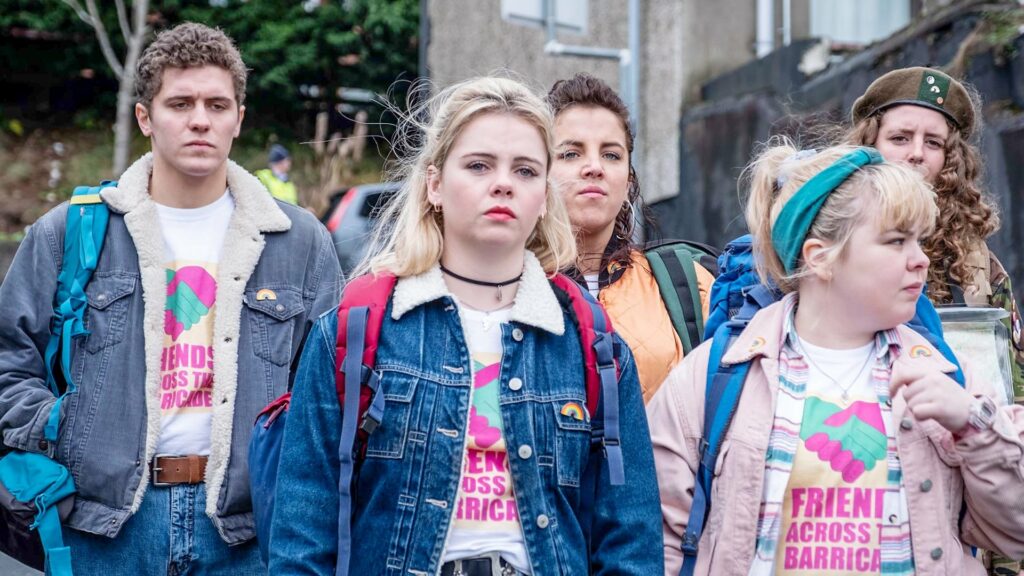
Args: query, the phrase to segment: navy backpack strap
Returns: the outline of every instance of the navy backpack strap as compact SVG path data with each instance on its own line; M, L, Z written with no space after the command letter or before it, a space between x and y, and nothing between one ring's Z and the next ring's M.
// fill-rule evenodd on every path
M591 298L584 298L593 311L593 323L595 334L595 341L593 345L597 360L597 368L601 386L600 421L603 431L602 441L609 466L610 480L611 485L625 485L624 470L624 462L621 446L617 368L615 362L613 338L605 320L605 316L598 303Z
M363 367L363 354L366 347L366 334L369 315L369 308L362 306L350 309L345 329L347 333L347 352L340 368L345 375L345 396L343 408L341 437L339 444L340 475L339 480L338 547L336 571L337 576L347 575L352 551L352 494L355 463L355 446L360 417L360 387L362 383Z
M776 288L759 283L744 289L744 304L734 318L719 327L714 334L708 362L708 372L705 395L704 421L702 437L699 447L699 463L694 485L694 495L687 527L682 540L683 563L680 572L680 576L692 576L695 570L699 544L708 516L715 465L726 434L737 409L745 380L750 367L750 362L726 365L722 361L725 354L746 327L757 311L777 301L779 294Z
M710 507L711 489L716 461L723 441L737 407L750 362L723 366L722 358L745 326L746 322L731 321L719 327L713 339L708 365L708 379L706 385L704 423L699 449L700 458L694 485L693 501L687 527L682 539L681 548L684 556L680 576L691 576L695 569L699 543Z

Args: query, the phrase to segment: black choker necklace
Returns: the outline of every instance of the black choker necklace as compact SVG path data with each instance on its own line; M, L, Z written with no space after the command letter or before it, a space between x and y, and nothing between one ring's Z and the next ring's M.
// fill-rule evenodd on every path
M460 281L475 285L481 286L492 287L496 288L496 297L497 301L501 302L503 298L501 288L515 283L521 280L522 273L511 279L504 281L496 282L492 282L474 279L462 276L448 269L443 265L439 264L441 271L446 274Z

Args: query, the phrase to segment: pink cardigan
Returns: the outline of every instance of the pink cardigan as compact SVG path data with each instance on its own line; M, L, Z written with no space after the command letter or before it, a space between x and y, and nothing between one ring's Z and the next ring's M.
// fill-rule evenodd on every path
M893 400L892 417L901 423L896 436L908 501L915 566L918 575L985 575L981 562L971 556L970 546L999 551L1014 559L1024 557L1024 406L1001 406L993 429L955 442L951 434L933 420L918 421L907 411L901 392ZM754 359L736 414L716 464L710 514L699 547L696 575L746 575L753 560L766 454L774 411L783 318L783 307L776 303L758 314L722 359L730 364ZM682 560L680 544L689 516L703 423L705 387L710 343L703 344L675 367L647 407L662 505L666 576L677 576ZM903 350L914 350L914 354L900 353L895 363L931 365L947 373L955 369L925 339L907 327L898 328ZM964 367L969 392L998 399L991 385L973 380L968 365ZM962 524L958 529L961 503L965 490L968 506Z

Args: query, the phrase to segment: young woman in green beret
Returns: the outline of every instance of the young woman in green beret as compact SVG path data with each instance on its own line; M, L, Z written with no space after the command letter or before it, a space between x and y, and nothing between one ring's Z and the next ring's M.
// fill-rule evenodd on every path
M974 89L932 68L914 67L895 70L879 77L853 105L852 124L844 139L850 144L874 146L886 160L905 163L919 170L936 191L939 214L936 230L924 240L923 247L931 262L928 274L928 296L936 304L964 304L971 306L1004 308L1011 313L1007 321L1011 334L1012 379L1017 403L1024 402L1024 342L1020 319L1007 272L985 242L999 227L999 216L991 201L981 189L982 165L979 150L971 142L977 125L979 100ZM997 559L992 574L1015 575L1022 570L1021 564Z

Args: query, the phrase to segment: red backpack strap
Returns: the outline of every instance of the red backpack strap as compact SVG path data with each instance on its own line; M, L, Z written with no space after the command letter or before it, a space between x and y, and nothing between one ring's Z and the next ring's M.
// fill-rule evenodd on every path
M353 315L361 317L365 314L365 325L363 349L359 374L361 383L368 383L373 369L382 326L389 298L397 281L396 276L389 274L369 274L361 276L351 281L346 285L338 310L335 385L340 407L345 407L345 373L343 364L348 350L348 337L353 331L349 321ZM376 386L362 386L360 390L359 413L360 417L369 416L370 404ZM378 412L375 419L367 420L359 425L361 430L369 426L374 427L380 420ZM366 308L365 313L357 309Z
M559 274L552 278L552 283L567 296L578 325L585 367L585 379L587 391L587 407L591 417L593 440L603 444L609 464L611 485L624 485L624 464L620 444L619 421L618 366L615 357L613 330L610 318L605 310L587 290L565 275Z
M352 482L355 466L357 436L364 440L380 422L384 407L384 398L380 388L377 374L374 370L376 353L389 297L396 283L394 275L364 275L346 285L338 311L335 382L339 403L343 413L339 447L340 474L339 485L338 561L336 575L347 576L352 552L351 520L352 516Z

